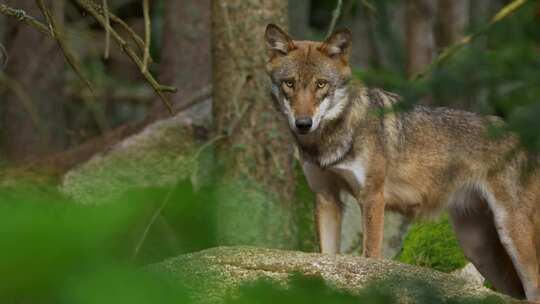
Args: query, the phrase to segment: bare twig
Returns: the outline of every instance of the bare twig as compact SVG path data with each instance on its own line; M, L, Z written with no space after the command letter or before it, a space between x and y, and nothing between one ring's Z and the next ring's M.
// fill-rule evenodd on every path
M45 18L47 22L48 28L49 26L49 31L53 34L53 38L57 38L56 36L55 29L53 25L53 20L48 9L46 7L42 0L38 0L36 1Z
M110 33L123 50L138 67L147 81L155 91L171 114L174 114L173 108L167 98L163 93L166 92L177 92L175 87L159 84L151 73L145 68L151 59L149 53L143 41L145 52L147 54L143 62L138 56L130 47L124 39L110 25L107 21L106 15L112 18L111 19L124 27L130 34L131 38L135 40L140 47L141 40L125 22L105 10L103 13L99 13L100 7L91 0L72 0L89 13L101 24L104 29ZM35 0L47 21L49 29L42 23L27 15L24 11L13 9L3 4L0 4L0 13L9 16L15 17L21 21L31 25L42 32L55 38L63 52L66 59L78 76L82 79L93 93L93 87L89 80L83 75L78 62L70 50L68 45L64 39L62 33L57 28L55 19L51 17L50 12L42 0Z
M104 13L105 23L106 24L105 29L105 49L104 58L107 59L109 58L110 48L110 26L111 28L109 16L108 1L106 0L102 0L102 4Z
M149 9L149 0L143 0L143 9L145 28L145 45L143 59L143 63L142 72L144 73L148 71L148 64L150 51L151 37L151 25Z
M18 20L36 29L46 35L53 36L53 34L47 26L33 17L26 14L24 10L15 9L8 6L4 4L0 4L0 13L7 16L16 18Z
M161 214L164 208L168 203L173 193L175 188L173 187L169 189L165 197L160 205L155 211L152 216L149 222L145 228L135 248L132 256L132 260L135 261L141 248L144 243L151 228Z
M141 73L152 87L163 103L171 114L174 114L173 108L167 98L162 92L176 92L176 88L168 86L164 86L158 83L151 73L147 71ZM112 37L119 45L122 49L130 58L137 66L142 72L143 70L143 63L136 53L132 50L123 37L118 34L113 28L110 28L110 32ZM73 0L82 8L90 14L105 28L105 19L94 7L94 5L88 4L93 2L89 0Z
M433 69L441 64L450 58L465 46L479 36L483 35L486 32L495 24L509 16L518 9L528 2L526 0L515 0L504 7L492 18L488 24L476 32L466 36L458 42L452 45L447 48L430 64L421 72L417 74L413 77L413 80L418 80L423 78L431 73Z
M83 81L92 92L94 91L93 87L91 83L83 74L81 70L78 62L65 41L62 33L59 32L56 26L56 22L54 18L52 18L50 13L48 9L44 4L43 0L35 0L47 21L51 30L53 38L57 41L67 61L76 73Z
M122 29L128 33L130 37L136 44L139 48L141 52L144 52L145 44L143 40L128 24L118 17L112 13L113 12L108 11L108 15L111 21L119 25ZM87 4L92 6L99 14L104 15L105 13L102 7L93 1L89 1ZM149 62L154 62L150 54L149 58Z
M38 112L32 99L23 86L17 81L0 72L0 82L5 87L11 90L17 97L20 101L24 109L28 114L34 126L37 130L41 132L45 132L46 128L43 127L42 122L39 116ZM45 136L47 134L41 134Z
M336 7L333 12L332 14L332 18L331 23L328 30L327 35L328 36L329 36L334 32L337 21L339 19L341 12L342 5L343 1L342 0L338 0Z
M6 67L9 60L8 52L7 51L5 47L1 44L0 45L0 70L1 70Z

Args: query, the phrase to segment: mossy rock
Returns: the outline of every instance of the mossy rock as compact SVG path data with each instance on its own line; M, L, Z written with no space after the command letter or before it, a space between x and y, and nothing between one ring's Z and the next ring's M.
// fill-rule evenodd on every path
M182 255L145 267L147 271L169 278L181 288L185 288L191 292L194 303L210 304L231 303L418 303L515 303L518 302L478 285L471 285L459 277L425 268L408 265L385 259L370 259L349 255L329 255L241 246L212 248L199 252ZM364 297L370 292L386 296L375 299ZM298 284L298 276L313 280Z
M447 214L436 221L424 221L416 223L412 225L404 241L402 250L396 259L402 262L415 265L432 268L444 272L449 272L464 267L467 262L458 243L451 225Z

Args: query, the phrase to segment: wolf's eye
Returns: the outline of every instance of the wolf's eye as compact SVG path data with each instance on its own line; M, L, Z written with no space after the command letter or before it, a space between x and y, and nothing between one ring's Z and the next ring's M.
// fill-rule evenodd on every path
M294 81L292 80L286 80L282 82L288 87L291 88L295 87L294 86Z
M317 84L317 88L320 89L324 88L327 84L327 81L323 80L318 80L316 86Z

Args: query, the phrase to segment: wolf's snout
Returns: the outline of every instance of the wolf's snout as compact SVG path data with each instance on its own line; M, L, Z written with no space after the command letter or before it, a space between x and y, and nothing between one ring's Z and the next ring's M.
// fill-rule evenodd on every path
M313 122L312 123L312 118L308 117L300 117L295 120L295 125L298 131L303 134L308 133L312 126Z

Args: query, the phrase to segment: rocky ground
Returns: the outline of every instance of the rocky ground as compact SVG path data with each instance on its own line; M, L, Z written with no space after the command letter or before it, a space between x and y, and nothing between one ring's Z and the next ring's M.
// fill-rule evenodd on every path
M385 286L389 292L397 296L400 303L415 303L421 289L416 287L420 284L427 284L439 295L440 299L482 299L488 297L496 298L497 303L518 303L516 301L496 293L480 285L471 284L456 276L424 268L412 266L389 260L375 260L349 255L328 256L319 254L250 247L220 247L172 258L147 267L151 271L169 275L195 293L197 302L204 303L223 303L225 298L235 295L242 284L260 279L268 279L286 287L292 272L308 276L321 276L331 287L355 294L367 286Z

